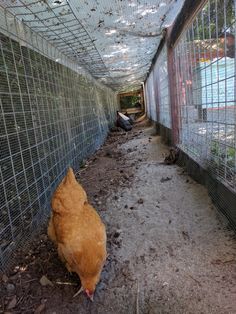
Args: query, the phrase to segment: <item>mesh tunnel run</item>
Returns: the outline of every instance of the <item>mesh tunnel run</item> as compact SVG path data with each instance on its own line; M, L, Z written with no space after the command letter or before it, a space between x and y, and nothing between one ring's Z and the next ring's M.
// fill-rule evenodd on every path
M197 181L206 186L214 203L226 216L232 227L236 229L236 112L235 97L236 93L235 72L235 0L186 1L178 0L163 1L159 0L88 1L66 0L5 0L0 2L0 212L0 266L3 271L11 264L13 253L30 239L47 221L50 211L50 201L52 194L70 166L78 173L87 158L92 156L103 144L116 122L116 112L120 110L119 95L143 95L145 104L138 109L154 124L164 143L174 146L179 153L179 162Z

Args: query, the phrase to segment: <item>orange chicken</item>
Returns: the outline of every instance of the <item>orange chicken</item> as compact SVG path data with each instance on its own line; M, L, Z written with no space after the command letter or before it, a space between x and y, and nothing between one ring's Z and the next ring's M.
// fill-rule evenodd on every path
M89 298L93 301L93 296L96 286L100 279L100 275L107 256L106 249L106 232L105 227L96 211L88 202L86 193L82 187L77 181L71 168L69 168L68 173L59 185L54 193L51 203L52 213L48 227L48 235L57 247L59 257L65 264L68 271L77 273L81 281L81 289L75 295L84 290Z

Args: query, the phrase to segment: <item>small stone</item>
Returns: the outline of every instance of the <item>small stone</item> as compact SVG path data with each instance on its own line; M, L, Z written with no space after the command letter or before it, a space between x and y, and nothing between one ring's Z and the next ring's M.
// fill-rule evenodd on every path
M138 204L143 204L144 202L144 201L141 197L138 201Z
M43 286L49 286L47 285L52 286L53 286L53 283L44 275L43 275L40 280L40 284Z
M173 178L167 177L162 177L160 181L162 183L166 182L172 179Z
M114 236L113 234L114 238L118 238L120 235L121 234L121 230L117 230L114 234Z
M125 174L123 176L125 180L129 180L129 175Z
M9 293L10 293L14 292L15 288L14 284L8 283L6 287L6 288L8 292Z
M8 304L7 309L9 310L13 309L16 305L17 304L17 300L16 295L15 295Z

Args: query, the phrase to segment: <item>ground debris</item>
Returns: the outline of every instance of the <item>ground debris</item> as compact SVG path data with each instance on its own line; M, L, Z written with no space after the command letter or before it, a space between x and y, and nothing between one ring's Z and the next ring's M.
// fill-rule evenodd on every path
M52 286L53 286L52 280L51 282L45 275L43 275L40 280L40 284L43 286L49 286L47 285Z
M34 312L34 314L38 314L42 313L45 309L46 306L45 303L41 303L36 309Z
M10 294L14 292L15 290L15 285L11 283L8 283L6 287L8 293Z
M137 203L139 204L143 204L144 202L145 201L141 198L140 198Z
M190 240L190 237L188 232L186 231L182 231L183 238L186 240Z
M198 280L191 275L189 274L187 274L188 276L189 277L193 280L201 287L202 285Z
M139 282L137 279L137 285L136 300L136 314L139 314L140 313L139 308Z
M5 274L3 274L2 276L2 280L5 284L8 280L8 276Z
M218 259L211 261L211 264L216 265L227 264L236 263L236 258L232 258L227 260L222 260Z
M179 149L177 148L171 148L170 147L169 154L165 156L164 160L164 164L169 165L175 164L177 161L179 157Z
M173 178L167 177L162 177L160 181L162 183L166 182L171 180Z
M205 189L199 185L190 184L186 193L186 178L177 166L171 167L161 164L166 147L156 143L160 138L154 135L150 143L148 139L149 133L134 128L131 132L122 134L114 132L115 136L109 136L103 147L86 162L86 166L78 175L79 180L106 224L108 257L95 293L94 303L89 303L84 294L73 300L73 295L80 286L80 280L76 274L70 274L58 257L57 251L47 236L45 227L28 249L16 252L16 266L6 273L5 282L1 276L0 298L4 301L0 303L0 313L22 314L43 313L47 314L58 313L62 314L75 313L85 314L90 313L136 313L138 297L138 313L169 313L173 314L186 313L217 313L224 314L235 313L236 304L234 279L236 274L232 239L228 239L226 229L218 230L219 226L213 210L208 210L210 203ZM44 275L54 286L48 285L42 286L39 281ZM160 178L173 178L174 184L160 184ZM15 291L8 295L7 287L9 283L15 286ZM143 142L148 142L147 151L143 150ZM115 157L106 156L106 148ZM6 308L12 300L14 308L10 309ZM123 173L128 174L129 180L124 179ZM144 205L139 205L139 199L143 200ZM137 291L137 279L139 283L140 291ZM186 241L194 239L196 243ZM127 153L129 147L133 152ZM228 303L232 307L229 311Z
M17 298L15 294L12 299L10 301L7 306L7 309L10 310L14 308L15 308L15 307L17 303Z

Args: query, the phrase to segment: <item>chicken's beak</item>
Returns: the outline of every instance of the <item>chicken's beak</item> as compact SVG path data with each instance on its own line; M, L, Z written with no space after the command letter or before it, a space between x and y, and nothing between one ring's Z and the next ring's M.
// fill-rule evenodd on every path
M94 300L94 295L90 295L89 298L93 303Z
M89 291L89 290L86 289L85 291L89 299L93 302L94 300L94 295L92 292L92 295Z

